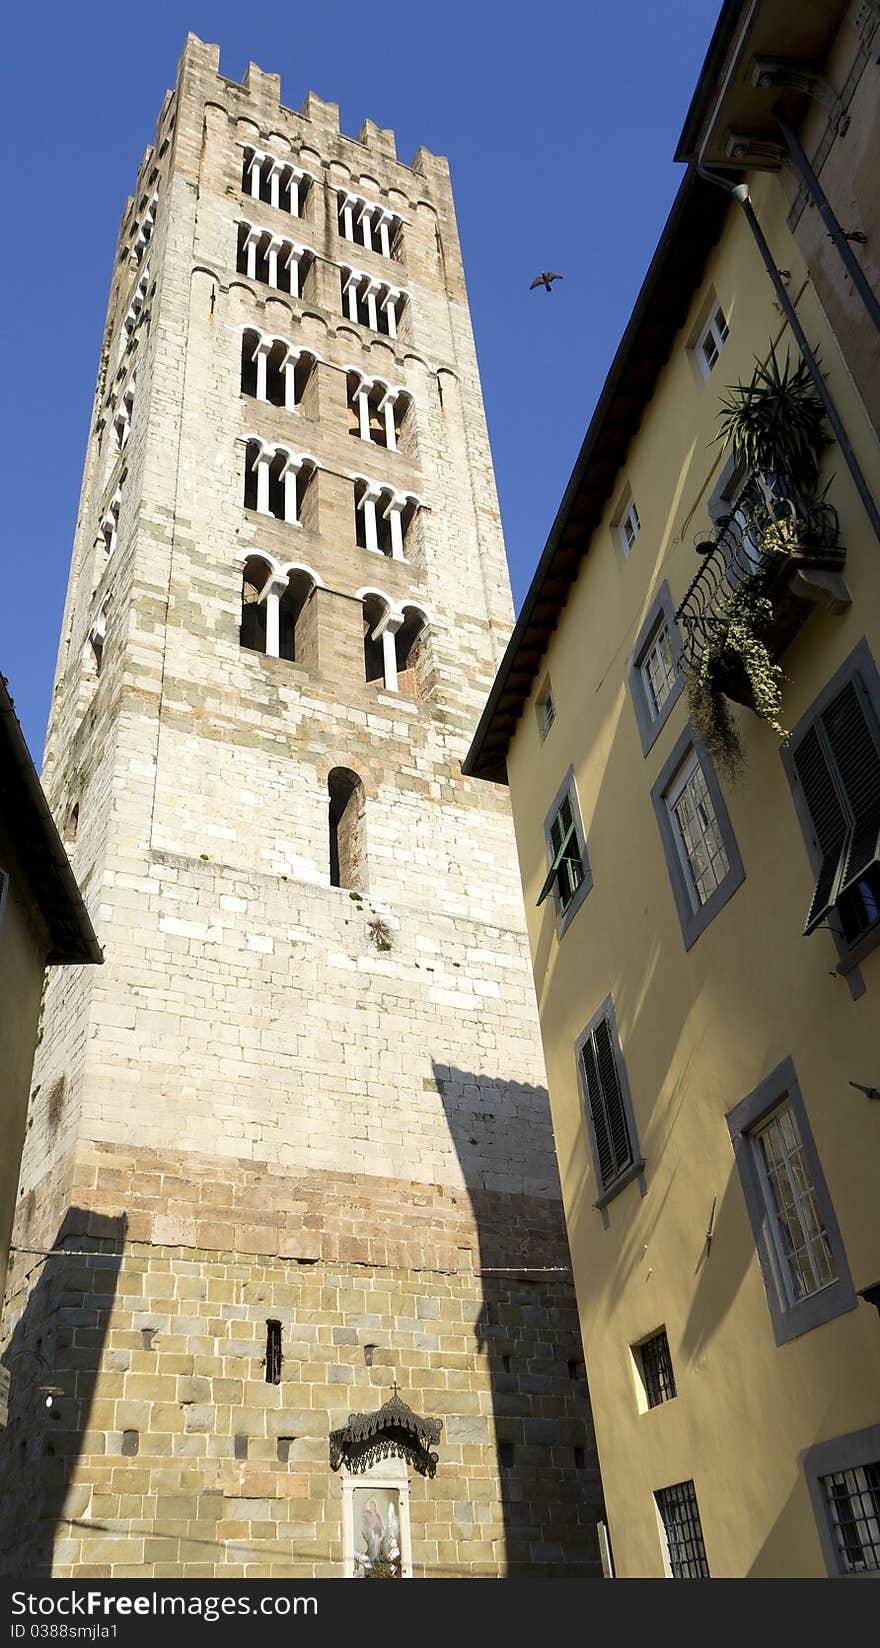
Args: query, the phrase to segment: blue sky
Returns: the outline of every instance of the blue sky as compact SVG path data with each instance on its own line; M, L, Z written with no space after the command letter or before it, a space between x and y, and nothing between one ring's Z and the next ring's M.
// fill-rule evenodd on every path
M340 105L342 129L355 136L365 116L396 131L399 156L408 162L420 144L449 157L515 600L521 605L605 375L681 176L671 156L720 0L557 1L551 6L482 0L390 6L351 0L280 7L164 0L147 9L87 0L49 0L48 6L15 6L3 26L7 66L3 336L7 391L3 398L2 481L6 507L7 598L0 611L0 663L39 767L118 220L188 30L221 46L221 72L240 81L249 60L282 76L282 100L297 108L309 89ZM546 267L564 272L551 294L529 291L530 278Z

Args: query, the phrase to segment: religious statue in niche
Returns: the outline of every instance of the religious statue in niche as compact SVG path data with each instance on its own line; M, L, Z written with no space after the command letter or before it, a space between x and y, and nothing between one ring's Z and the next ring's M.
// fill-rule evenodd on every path
M374 1484L355 1488L353 1492L353 1506L356 1543L354 1577L401 1577L401 1559L399 1493L396 1488L381 1488Z

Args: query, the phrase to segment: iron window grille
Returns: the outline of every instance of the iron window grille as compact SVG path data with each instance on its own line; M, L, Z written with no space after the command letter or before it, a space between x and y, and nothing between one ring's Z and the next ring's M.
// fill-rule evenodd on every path
M602 1017L590 1033L581 1050L582 1063L595 1140L598 1174L603 1190L613 1183L635 1161L608 1017Z
M817 1292L837 1279L837 1270L794 1112L790 1103L785 1103L751 1134L783 1286L790 1305Z
M803 933L810 934L836 909L846 942L852 944L880 921L880 735L861 675L854 674L814 721L792 752L792 762L806 804L820 856L816 883Z
M584 880L583 854L578 836L571 796L566 794L550 824L549 834L552 857L551 864L536 903L541 905L555 886L557 894L559 913L564 913Z
M664 1328L638 1346L641 1363L643 1380L648 1407L652 1408L675 1398L677 1394L668 1339Z
M711 1578L706 1556L694 1482L689 1480L657 1491L655 1497L666 1539L670 1573L673 1578Z
M880 1459L855 1468L833 1472L820 1479L841 1569L845 1574L880 1571Z

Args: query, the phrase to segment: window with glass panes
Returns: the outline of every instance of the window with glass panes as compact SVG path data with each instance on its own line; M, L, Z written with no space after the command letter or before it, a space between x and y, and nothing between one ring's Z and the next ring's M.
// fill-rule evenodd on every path
M628 555L640 531L640 518L634 501L630 501L620 520L618 529L623 549L624 555Z
M584 869L582 851L576 826L571 795L566 794L550 825L549 840L552 857L550 869L538 900L539 905L555 884L560 914L565 911L584 879Z
M644 1387L649 1409L676 1397L676 1389L666 1329L662 1329L638 1346L641 1363Z
M694 1482L689 1480L657 1491L655 1497L666 1539L670 1572L673 1578L694 1578L711 1577L706 1557Z
M854 1468L833 1472L820 1478L841 1570L844 1574L880 1571L880 1460Z
M695 911L705 904L727 875L730 867L721 832L703 771L696 753L692 752L668 789L665 799L673 826L673 832L685 874L685 881Z
M678 670L671 635L666 619L662 617L650 639L640 666L645 687L649 710L652 720L656 720L678 676Z
M708 378L712 371L728 336L729 330L724 313L719 304L715 309L698 340L696 351L703 375Z
M759 1173L784 1287L790 1304L817 1292L837 1279L837 1271L794 1111L786 1102L751 1134L757 1159Z

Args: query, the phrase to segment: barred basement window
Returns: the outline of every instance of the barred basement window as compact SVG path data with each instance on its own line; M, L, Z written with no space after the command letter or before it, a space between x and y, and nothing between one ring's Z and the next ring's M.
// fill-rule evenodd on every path
M266 1323L267 1333L265 1363L265 1380L271 1384L277 1384L281 1383L282 1351L281 1322L277 1320L268 1319Z
M841 1570L849 1574L880 1571L880 1459L861 1466L833 1472L820 1478Z
M809 817L818 875L803 931L810 934L836 911L845 945L852 945L880 923L880 727L861 671L853 671L845 684L813 718L807 730L791 747L790 762Z
M677 1394L666 1329L662 1329L636 1347L641 1367L642 1377L648 1409L675 1398Z
M665 1539L669 1573L672 1578L711 1578L706 1557L694 1482L689 1480L657 1491L654 1496Z

